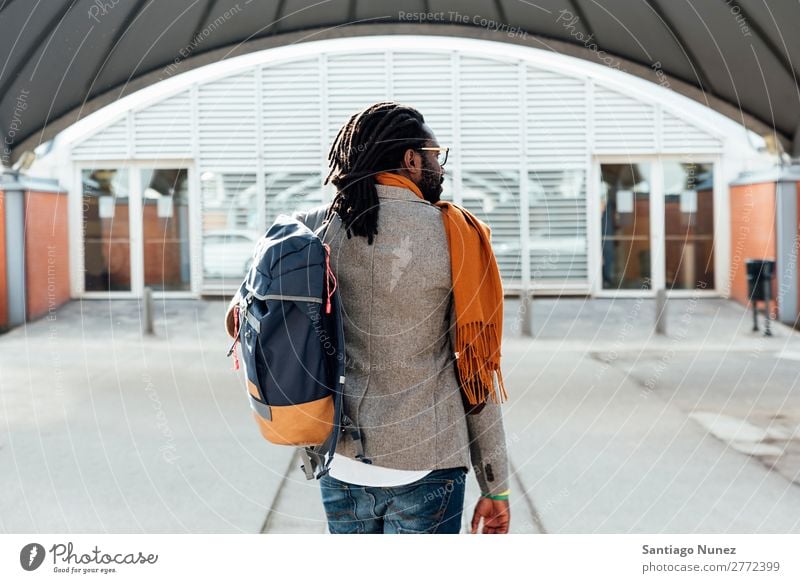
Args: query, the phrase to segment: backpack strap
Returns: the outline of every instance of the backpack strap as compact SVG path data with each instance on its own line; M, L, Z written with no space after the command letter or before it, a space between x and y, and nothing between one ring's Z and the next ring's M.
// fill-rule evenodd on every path
M360 430L346 414L343 414L343 430L348 432L348 433L353 440L356 448L356 454L355 459L371 465L373 461L365 457L361 432Z
M324 219L320 226L315 229L311 229L323 242L329 227L332 222L333 215L338 213L334 212ZM326 208L329 213L332 203ZM341 231L341 224L339 229Z
M340 376L337 382L337 392L334 398L334 426L331 433L324 443L318 446L307 447L300 453L304 460L304 464L300 468L305 472L307 480L315 477L319 479L328 473L338 441L340 432L344 431L343 421L346 417L343 412L343 388L345 380L345 376ZM319 468L319 472L314 476L313 472Z
M298 449L302 461L301 468L304 472L307 480L314 479L316 469L325 466L324 456L319 454L313 447L303 447Z

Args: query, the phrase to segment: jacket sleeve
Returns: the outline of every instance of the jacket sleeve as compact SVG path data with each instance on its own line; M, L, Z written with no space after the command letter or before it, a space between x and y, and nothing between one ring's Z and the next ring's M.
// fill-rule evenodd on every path
M501 405L489 400L478 414L466 415L470 445L471 462L476 474L476 478L483 494L498 494L509 488L510 477L506 441L501 409Z
M495 403L489 399L483 406L479 413L471 414L466 413L467 402L462 394L462 401L465 405L465 416L467 423L471 462L482 494L498 494L510 488L510 476L505 431L502 416L501 404ZM449 322L449 334L451 346L455 346L456 320L454 309L454 299L452 293L450 297Z

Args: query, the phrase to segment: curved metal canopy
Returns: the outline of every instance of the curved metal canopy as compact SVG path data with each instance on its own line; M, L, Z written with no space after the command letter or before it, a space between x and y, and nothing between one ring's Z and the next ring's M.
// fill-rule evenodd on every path
M800 116L800 35L796 33L800 18L800 2L785 0L393 0L0 0L0 151L4 165L101 106L159 79L158 72L173 64L182 71L226 57L289 43L351 35L412 33L478 37L556 50L628 70L685 93L762 133L773 130L784 145L794 143L797 151Z

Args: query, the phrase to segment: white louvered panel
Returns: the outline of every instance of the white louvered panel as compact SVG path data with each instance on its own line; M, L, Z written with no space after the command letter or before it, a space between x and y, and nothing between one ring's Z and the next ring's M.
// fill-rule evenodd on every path
M663 110L662 115L662 151L679 153L690 152L717 152L721 150L722 146L721 142L713 136L691 124Z
M191 157L191 98L189 90L134 113L134 156L138 158Z
M214 172L205 172L202 177L201 184L201 197L203 209L203 230L226 229L257 229L257 214L253 212L257 202L256 174L252 173Z
M594 134L595 138L594 151L598 153L616 153L621 154L654 152L656 145L655 111L653 106L600 86L596 86L594 92Z
M453 75L452 59L449 55L416 53L398 53L393 54L392 67L393 99L418 109L423 115L426 123L435 133L440 145L452 147L453 133L453 93L452 89ZM457 151L452 151L448 163L452 164L457 156Z
M501 165L516 165L521 147L520 138L520 125L523 121L519 105L520 90L518 68L516 64L463 56L460 60L459 82L460 86L460 126L462 161L464 165L477 164L494 166Z
M116 159L125 159L128 155L128 146L129 140L126 117L123 118L98 132L84 141L73 147L72 156L73 160L93 160Z
M491 240L503 282L517 281L521 279L520 213L519 172L511 170L477 170L465 169L463 173L463 205L491 227Z
M326 71L328 92L327 97L328 136L331 142L341 127L345 124L354 113L376 102L388 100L388 94L385 52L347 55L332 55L327 58L327 67Z
M536 169L579 167L585 167L588 146L587 139L587 119L586 84L583 80L529 67L526 72L526 110L525 114L527 150L527 161L529 168Z
M203 165L214 166L230 164L238 166L253 165L257 156L255 96L255 71L248 72L217 80L201 85L198 90L198 116L199 156Z
M585 174L583 170L551 170L530 172L528 186L530 206L529 211L529 226L530 270L533 283L542 282L567 281L571 283L588 282L588 271Z
M265 68L262 74L261 105L263 125L262 138L262 151L266 169L317 169L328 148L320 141L320 120L323 96L319 63L319 59L308 59Z
M266 194L266 219L267 225L271 225L279 214L290 214L295 211L307 209L321 204L323 200L321 184L322 178L319 172L272 172L265 175Z

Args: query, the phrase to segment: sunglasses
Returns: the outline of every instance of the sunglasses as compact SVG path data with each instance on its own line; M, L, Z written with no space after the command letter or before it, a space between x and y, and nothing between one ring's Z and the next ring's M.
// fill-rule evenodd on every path
M416 150L423 151L437 151L437 161L440 166L444 166L447 160L449 151L449 147L421 147Z

